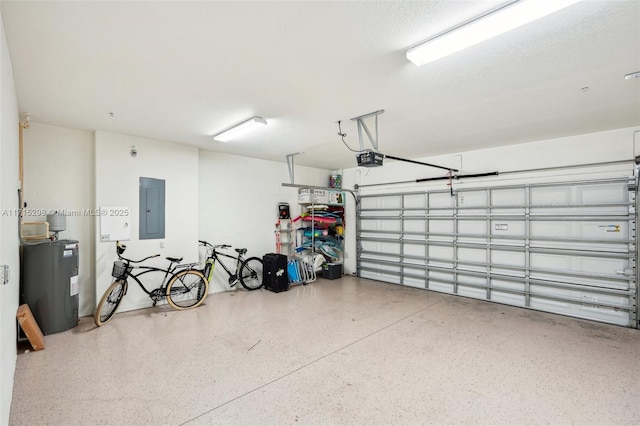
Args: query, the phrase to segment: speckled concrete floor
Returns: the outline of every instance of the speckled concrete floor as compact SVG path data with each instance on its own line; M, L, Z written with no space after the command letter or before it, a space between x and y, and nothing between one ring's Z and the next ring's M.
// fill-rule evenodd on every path
M46 337L46 350L18 355L10 423L14 425L59 424L275 425L470 424L640 424L640 331L348 277L337 280L322 280L278 294L266 291L211 294L204 305L192 311L176 312L163 307L121 314L99 330L88 317L74 329Z

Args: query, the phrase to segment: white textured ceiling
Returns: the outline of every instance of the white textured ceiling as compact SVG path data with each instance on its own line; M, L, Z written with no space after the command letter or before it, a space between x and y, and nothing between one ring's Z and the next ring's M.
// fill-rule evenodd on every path
M206 149L284 162L286 154L302 151L295 164L335 169L355 166L355 159L338 138L336 120L342 120L351 147L358 147L356 126L350 118L384 108L379 120L380 152L396 156L414 158L640 125L640 79L624 80L623 75L640 70L640 0L585 0L548 17L421 68L405 60L406 49L435 34L505 2L501 0L487 1L434 0L430 1L284 1L65 2L1 1L1 10L12 61L20 112L30 112L34 121L78 129L97 129L191 144ZM256 114L267 118L269 126L228 144L212 141L214 133Z

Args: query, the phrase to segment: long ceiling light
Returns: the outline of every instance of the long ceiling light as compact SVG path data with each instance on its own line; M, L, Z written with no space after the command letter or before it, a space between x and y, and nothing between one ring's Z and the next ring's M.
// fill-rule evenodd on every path
M215 140L222 142L227 142L260 126L267 125L267 121L263 118L258 116L254 116L254 117L239 123L213 136Z
M406 55L408 60L419 66L421 66L474 45L548 15L582 0L519 0L497 9L472 20L457 26L408 50Z

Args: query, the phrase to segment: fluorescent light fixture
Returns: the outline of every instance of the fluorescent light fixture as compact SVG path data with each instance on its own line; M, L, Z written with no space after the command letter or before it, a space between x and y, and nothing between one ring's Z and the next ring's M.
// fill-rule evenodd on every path
M640 78L640 71L632 73L630 73L625 75L625 79L627 80L635 78Z
M548 15L573 4L581 0L519 0L455 27L408 50L406 55L408 60L419 66L421 66L469 47Z
M241 135L246 133L255 128L259 127L263 125L267 125L267 121L263 117L254 116L254 117L239 123L215 135L214 134L214 139L221 142L227 142Z

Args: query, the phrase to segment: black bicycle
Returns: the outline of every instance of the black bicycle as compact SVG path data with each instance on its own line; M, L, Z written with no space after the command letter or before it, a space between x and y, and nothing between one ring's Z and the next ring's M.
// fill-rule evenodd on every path
M113 316L127 291L129 278L133 279L152 300L154 306L164 298L172 308L179 310L194 308L202 304L208 293L208 281L200 270L194 268L198 263L186 264L180 264L182 258L166 257L170 263L167 269L150 266L134 266L142 272L134 274L132 264L139 264L149 259L161 256L157 254L135 261L122 256L127 247L118 241L116 247L119 260L114 262L112 272L113 282L103 295L97 306L94 317L94 321L97 326L101 326L108 322ZM147 290L138 277L152 272L163 272L164 276L161 286L152 290Z
M209 283L210 282L217 261L229 276L228 281L231 287L235 286L239 281L246 290L256 290L262 287L263 273L263 263L261 259L257 257L243 258L247 251L247 248L235 248L236 256L217 250L224 249L233 247L225 244L217 245L213 245L205 241L200 240L199 242L206 250L206 258L204 268L201 272ZM235 272L232 272L230 268L222 261L223 257L229 258L236 261Z

